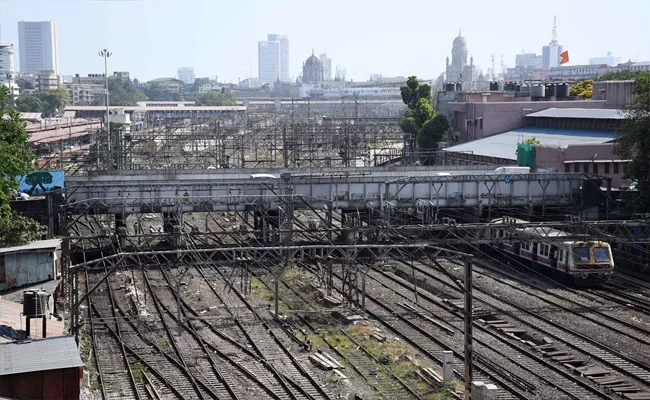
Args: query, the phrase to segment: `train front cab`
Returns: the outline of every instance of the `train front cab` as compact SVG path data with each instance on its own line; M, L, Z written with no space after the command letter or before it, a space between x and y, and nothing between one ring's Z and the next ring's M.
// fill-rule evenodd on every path
M610 245L606 242L595 241L597 242L575 242L572 247L572 257L569 261L567 272L576 278L585 279L592 278L603 279L607 279L612 275L614 267L614 261Z

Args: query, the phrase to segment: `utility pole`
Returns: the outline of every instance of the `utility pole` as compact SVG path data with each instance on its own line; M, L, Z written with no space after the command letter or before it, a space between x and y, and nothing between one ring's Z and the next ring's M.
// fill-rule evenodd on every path
M465 372L465 400L471 400L472 369L473 363L472 336L472 282L472 264L471 259L464 259L465 268L464 279L464 350Z
M107 62L108 58L113 54L106 49L104 49L98 52L99 56L104 58L105 68L105 75L106 107L106 122L107 140L108 146L109 164L109 168L112 168L113 159L112 155L111 142L110 123L109 114L109 96L108 77Z

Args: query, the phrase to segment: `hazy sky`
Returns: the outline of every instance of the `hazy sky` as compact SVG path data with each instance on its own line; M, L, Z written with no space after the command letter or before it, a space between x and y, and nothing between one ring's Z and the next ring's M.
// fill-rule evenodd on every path
M60 70L63 75L97 73L103 72L103 63L96 51L106 47L114 53L109 62L109 71L125 70L142 80L175 75L178 67L192 66L197 77L217 75L221 81L235 81L251 76L257 76L257 42L266 39L267 33L286 33L290 40L290 74L295 78L300 72L302 64L314 48L316 55L326 52L333 61L333 68L338 65L347 69L347 77L366 81L372 73L381 73L385 76L416 75L425 78L437 77L444 69L446 56L450 56L452 41L460 29L467 40L469 53L484 70L491 66L490 55L494 54L498 71L502 54L507 65L513 66L515 55L521 51L541 53L541 48L550 41L553 15L557 14L559 42L570 52L571 64L587 63L590 57L604 55L608 51L623 58L641 61L650 60L650 0L536 0L447 1L329 0L57 0L0 0L0 41L18 44L17 21L53 20L58 25Z

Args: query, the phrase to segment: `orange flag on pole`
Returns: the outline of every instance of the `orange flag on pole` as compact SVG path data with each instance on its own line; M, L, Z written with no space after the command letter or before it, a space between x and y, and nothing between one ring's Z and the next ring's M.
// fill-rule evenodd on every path
M561 58L560 62L558 63L561 65L569 62L569 56L568 51L565 51L560 54Z

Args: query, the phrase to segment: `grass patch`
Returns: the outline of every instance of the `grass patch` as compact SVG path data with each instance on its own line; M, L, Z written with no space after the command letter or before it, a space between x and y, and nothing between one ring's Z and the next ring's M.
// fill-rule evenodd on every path
M88 365L89 357L89 351L88 349L92 346L89 339L87 338L85 334L81 334L83 335L80 335L79 344L80 355L82 360L84 364Z
M143 372L145 365L140 362L139 361L132 365L131 364L131 369L134 379L139 382L143 383L144 381L144 372Z
M326 344L322 337L320 335L314 334L309 334L306 339L311 341L312 345L315 346L326 346Z
M424 397L424 400L451 400L455 398L452 393L446 390L444 391L439 393L428 395Z
M274 292L268 289L261 280L257 277L253 277L251 281L251 287L253 292L263 303L272 308L276 307L275 306L275 296ZM283 301L279 299L278 305L280 312L287 310L291 308ZM282 291L280 294L280 298L282 298Z
M386 338L382 343L371 335L376 330L372 324L367 323L365 324L356 324L349 327L347 331L349 335L375 358L396 376L402 379L415 377L415 373L420 366L425 367L431 366L418 360L411 347L406 343L398 339L385 335L385 331L380 333ZM418 381L418 391L426 391L429 387L424 381Z
M92 380L91 385L91 389L94 390L101 390L102 386L101 383L97 377L96 379Z

